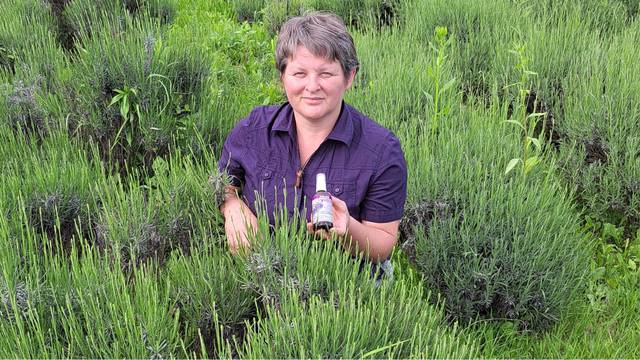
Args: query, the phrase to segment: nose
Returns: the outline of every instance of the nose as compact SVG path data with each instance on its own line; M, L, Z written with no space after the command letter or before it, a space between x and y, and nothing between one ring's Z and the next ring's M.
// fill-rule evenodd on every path
M307 77L307 81L305 85L305 90L309 92L315 92L319 90L320 88L319 77L316 75L311 75Z

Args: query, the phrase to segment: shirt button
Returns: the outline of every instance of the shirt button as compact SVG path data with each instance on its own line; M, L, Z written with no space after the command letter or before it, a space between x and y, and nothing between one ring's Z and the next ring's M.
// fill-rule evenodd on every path
M263 175L264 178L269 178L271 176L271 172L267 170L265 171L264 171L262 175Z
M342 187L336 186L334 189L334 193L336 193L336 194L340 193L342 189L340 188Z

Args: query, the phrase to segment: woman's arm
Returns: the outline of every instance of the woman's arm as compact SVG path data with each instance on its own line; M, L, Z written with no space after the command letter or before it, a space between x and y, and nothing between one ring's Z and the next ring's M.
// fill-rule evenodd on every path
M333 228L328 232L324 230L318 230L314 234L329 240L334 236L338 238L344 248L353 254L362 253L368 259L373 262L381 262L388 258L397 242L397 237L400 220L383 223L378 223L367 221L360 222L350 216L345 202L333 196L332 199L334 217ZM307 229L313 233L312 224L308 222Z
M364 256L374 263L381 262L387 259L390 255L397 242L397 236L400 220L384 223L377 223L365 221L359 222L351 216L347 235L340 237L343 247L353 254L360 252L364 252Z

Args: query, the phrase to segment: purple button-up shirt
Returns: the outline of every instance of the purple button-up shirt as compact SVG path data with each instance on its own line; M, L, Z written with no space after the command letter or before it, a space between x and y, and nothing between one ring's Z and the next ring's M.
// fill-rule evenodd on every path
M327 191L347 204L350 215L356 219L380 223L398 220L402 217L405 203L407 174L405 159L398 139L392 133L343 102L342 110L334 127L326 139L303 166L300 161L292 106L287 103L281 106L265 106L255 108L248 117L240 121L226 138L218 166L221 171L226 170L235 186L242 186L245 200L253 212L264 205L271 224L275 223L274 212L285 211L290 219L296 214L305 214L305 222L310 220L311 199L315 192L316 173L325 172L327 181ZM296 174L299 169L303 170L300 188L295 188ZM255 200L263 198L264 203Z

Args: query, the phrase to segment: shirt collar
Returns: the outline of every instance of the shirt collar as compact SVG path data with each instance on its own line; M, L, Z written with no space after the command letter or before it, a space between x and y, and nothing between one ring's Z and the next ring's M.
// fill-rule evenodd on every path
M337 121L327 138L328 139L340 141L348 145L350 144L353 138L353 134L354 130L353 125L353 121L351 118L351 108L343 100L341 111ZM294 132L293 109L289 103L285 103L276 113L272 128L272 131L288 132L291 136Z

